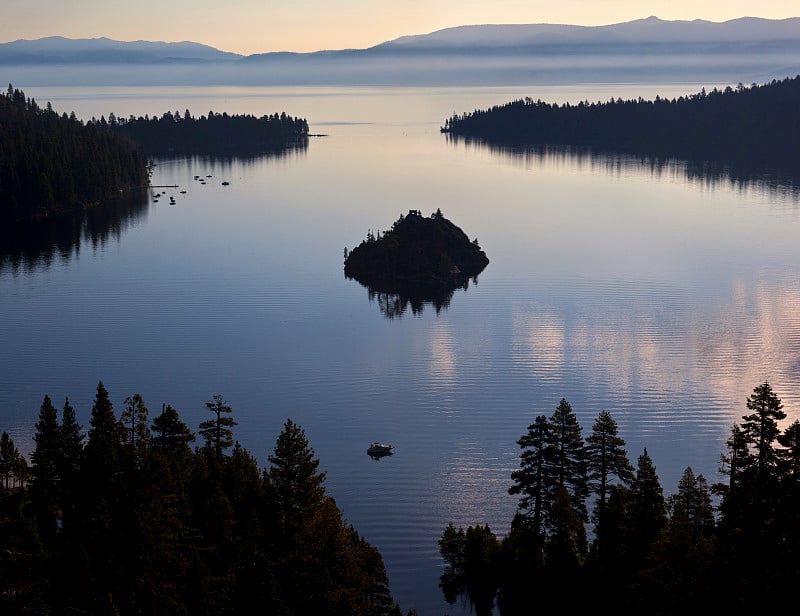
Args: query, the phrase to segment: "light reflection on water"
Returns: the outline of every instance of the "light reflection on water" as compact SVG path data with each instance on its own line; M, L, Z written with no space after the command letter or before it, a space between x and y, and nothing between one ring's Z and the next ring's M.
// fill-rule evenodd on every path
M537 414L550 415L562 397L569 399L587 436L599 410L608 410L618 423L632 462L647 447L668 495L687 465L713 482L722 445L753 387L768 378L792 419L800 417L800 296L797 193L790 181L729 179L674 161L658 164L629 157L578 156L561 151L512 153L448 142L437 128L449 113L510 100L512 89L350 90L270 97L269 88L238 97L236 91L205 90L198 105L238 113L261 105L328 124L304 151L277 158L160 160L153 183L186 188L171 207L164 199L96 243L84 237L47 268L34 259L25 267L0 269L0 296L5 301L0 329L0 420L21 448L30 452L30 436L42 396L71 400L85 426L97 382L102 379L118 409L125 397L139 391L152 409L170 402L192 427L204 419L204 401L221 392L235 409L239 439L263 464L287 416L303 426L328 475L327 487L349 519L384 555L396 600L423 615L458 612L443 603L437 584L441 570L436 541L445 525L489 524L500 536L506 532L517 501L505 492L518 461L517 440ZM342 276L342 248L355 245L368 229L385 228L410 208L431 212L438 208L479 242L491 260L476 284L455 292L447 307L387 319L359 284ZM178 92L149 98L62 98L61 102L165 109L196 105ZM372 461L365 449L373 439L395 443L396 455ZM197 186L195 175L213 176L207 185Z

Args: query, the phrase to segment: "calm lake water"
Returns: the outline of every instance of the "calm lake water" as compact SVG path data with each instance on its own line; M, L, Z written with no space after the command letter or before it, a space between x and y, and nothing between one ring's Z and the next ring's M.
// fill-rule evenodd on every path
M349 520L383 555L396 601L424 616L469 611L445 603L437 586L442 567L436 541L446 524L489 524L498 535L506 534L517 500L506 493L520 453L515 442L537 415L550 415L563 396L572 404L586 436L601 409L615 417L633 463L646 447L669 496L687 465L714 483L724 442L753 388L767 379L783 401L790 420L800 417L800 197L792 185L774 177L750 182L699 172L683 163L546 152L500 151L449 141L438 129L449 115L529 96L553 102L690 94L717 84L415 89L371 88L30 88L14 83L35 99L84 118L181 112L278 113L307 117L313 134L307 149L277 158L158 160L153 182L164 195L105 225L95 220L30 248L5 250L0 270L0 425L26 453L43 395L47 394L60 406L68 395L86 427L97 382L103 380L119 413L125 397L140 392L153 413L171 403L192 428L208 417L203 403L219 392L234 408L237 438L264 466L287 417L301 425L327 473L327 488ZM438 208L480 244L491 260L474 285L456 292L447 308L396 313L343 273L343 252L413 208L429 214ZM396 455L375 461L365 453L374 439L395 444Z

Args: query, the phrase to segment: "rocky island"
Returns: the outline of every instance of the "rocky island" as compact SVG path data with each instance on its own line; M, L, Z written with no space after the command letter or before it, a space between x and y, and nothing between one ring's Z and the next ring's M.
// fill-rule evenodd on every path
M471 241L461 229L443 216L439 209L429 217L423 216L419 210L410 210L406 216L401 215L388 232L374 234L370 231L364 241L350 252L345 249L344 273L347 278L352 278L376 292L405 294L420 296L433 296L468 285L469 279L477 276L490 261L475 239Z

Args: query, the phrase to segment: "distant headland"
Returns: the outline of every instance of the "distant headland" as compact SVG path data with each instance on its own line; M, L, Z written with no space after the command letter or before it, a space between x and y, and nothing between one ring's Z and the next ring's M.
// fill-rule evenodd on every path
M438 208L430 217L423 216L419 210L410 210L406 216L401 215L389 231L382 234L369 231L365 240L351 251L345 250L344 272L346 277L355 279L372 290L380 292L418 294L435 293L464 286L488 265L489 259L479 245L477 238L471 241L461 229L443 216Z

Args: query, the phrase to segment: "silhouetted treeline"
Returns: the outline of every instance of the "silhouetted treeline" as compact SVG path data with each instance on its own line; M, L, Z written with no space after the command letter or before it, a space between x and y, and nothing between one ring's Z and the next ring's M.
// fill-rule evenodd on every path
M488 109L453 115L440 130L462 137L479 139L498 144L554 144L590 147L603 150L740 161L763 161L781 167L790 167L800 160L797 142L800 137L800 76L758 85L729 87L671 99L657 97L653 100L635 100L611 99L606 103L584 101L574 104L551 104L529 98L521 99Z
M794 604L800 575L800 423L797 419L781 431L777 423L787 417L779 399L767 382L757 386L747 400L748 413L731 429L719 470L727 480L710 486L688 466L679 481L677 493L665 499L653 461L645 448L633 467L611 414L602 410L586 439L569 403L563 398L551 416L539 415L518 441L521 450L519 470L512 472L509 493L521 496L508 534L499 542L489 526L446 527L438 544L446 565L440 585L449 603L465 596L479 616L490 614L496 606L502 616L531 614L545 607L568 613L608 613L638 615L767 613ZM586 534L590 524L594 533L591 542Z
M258 117L251 115L231 115L212 111L195 119L187 109L184 114L167 112L160 117L141 117L117 118L112 112L107 119L93 120L94 124L105 126L142 144L150 155L179 154L210 154L271 152L306 145L308 137L308 125L306 120L289 116L284 113Z
M0 93L0 220L5 224L16 221L40 219L55 214L78 210L97 205L127 189L144 186L148 183L147 157L142 147L101 125L89 123L85 125L72 114L58 115L49 104L41 109L34 99L27 98L23 92L9 85L7 93Z
M104 385L99 382L87 433L83 431L67 398L60 414L46 395L38 412L30 467L6 432L0 439L0 614L251 614L401 615L392 599L382 557L347 521L324 487L325 477L301 427L287 420L264 469L233 437L233 410L219 394L206 403L210 418L198 426L204 445L192 448L195 435L168 404L152 419L140 394L125 398L123 411L117 417Z

